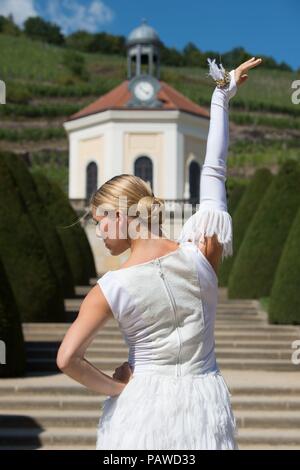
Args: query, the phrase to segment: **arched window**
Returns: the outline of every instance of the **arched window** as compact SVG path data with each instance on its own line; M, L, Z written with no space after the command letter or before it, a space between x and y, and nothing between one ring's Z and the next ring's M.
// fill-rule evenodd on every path
M90 162L87 167L86 172L86 199L89 200L91 196L97 189L97 185L98 173L97 164L94 162Z
M153 166L152 162L150 158L146 156L142 156L137 158L134 164L134 173L135 175L140 177L141 178L145 181L150 183L151 188L153 191Z
M193 160L190 164L189 169L189 178L190 194L190 198L191 202L197 204L199 203L200 195L200 166L197 162Z

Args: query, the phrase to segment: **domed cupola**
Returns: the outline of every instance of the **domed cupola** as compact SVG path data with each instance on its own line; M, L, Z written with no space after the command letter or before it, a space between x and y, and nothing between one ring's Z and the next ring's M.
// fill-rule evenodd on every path
M129 35L126 42L127 50L128 80L132 79L134 77L142 75L150 75L159 79L160 75L160 50L159 52L160 39L156 31L152 27L148 25L144 18L141 25L133 30Z

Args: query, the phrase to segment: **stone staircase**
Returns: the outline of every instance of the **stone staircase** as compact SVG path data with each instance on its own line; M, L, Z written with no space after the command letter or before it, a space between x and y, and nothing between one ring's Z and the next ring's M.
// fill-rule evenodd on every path
M260 310L257 300L227 300L225 288L219 291L219 300L216 324L216 352L219 366L232 394L232 402L239 429L239 445L241 449L300 449L300 366L292 364L292 341L300 339L300 326L268 325L265 313ZM56 352L70 324L28 324L23 324L27 350L28 375L24 378L0 380L0 449L95 449L96 429L101 412L101 404L106 397L90 391L58 371L55 362ZM87 359L107 373L112 374L115 368L127 359L127 348L115 321L111 319L97 336L87 351ZM71 320L78 312L83 297L91 287L77 287L78 298L65 301Z

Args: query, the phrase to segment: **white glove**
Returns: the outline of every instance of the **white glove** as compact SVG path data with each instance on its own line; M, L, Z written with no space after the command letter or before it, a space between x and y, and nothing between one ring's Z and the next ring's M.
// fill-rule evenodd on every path
M211 208L227 211L226 193L225 184L227 172L227 157L229 141L229 122L228 118L229 106L229 100L236 94L237 88L236 82L234 76L234 69L229 73L231 77L230 85L225 88L220 88L216 87L212 95L210 111L210 123L205 158L202 170L200 184L200 209Z
M210 122L205 159L202 169L200 183L200 208L194 215L190 217L184 225L178 241L185 241L190 239L198 245L200 241L204 242L204 236L212 237L216 233L219 242L223 245L222 259L226 256L232 255L232 220L230 215L227 211L226 189L225 184L227 173L227 169L226 165L229 140L229 123L228 119L229 101L237 92L237 86L234 75L234 70L230 70L230 82L226 87L222 88L216 87L212 95L210 111Z

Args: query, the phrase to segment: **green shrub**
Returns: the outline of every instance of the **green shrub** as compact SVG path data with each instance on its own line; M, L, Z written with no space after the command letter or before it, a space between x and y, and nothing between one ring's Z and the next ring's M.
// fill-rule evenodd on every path
M32 224L25 204L22 198L20 189L16 186L3 157L0 157L0 164L0 255L17 303L23 321L37 322L64 321L64 303L57 280L49 263L43 242Z
M300 168L296 161L287 161L282 166L278 174L269 186L247 230L242 242L229 277L228 288L228 298L258 298L269 295L283 247L289 232L290 228L300 204Z
M75 75L81 78L83 78L87 79L88 77L85 67L85 59L83 55L73 50L69 50L67 48L64 52L63 57L63 65L64 65Z
M272 175L268 169L262 168L256 171L253 177L248 184L238 205L236 205L236 209L232 212L231 211L233 226L233 255L224 259L223 263L220 265L219 276L219 286L227 286L229 276L238 252L240 246L246 233L248 227L262 199L264 194L268 187L272 179Z
M16 104L8 104L0 107L0 115L7 116L13 116L36 117L51 117L68 116L80 110L84 105L65 104L57 105L59 104L51 105L37 105L39 106ZM54 132L61 132L59 130Z
M36 16L28 17L24 23L24 31L27 36L35 40L39 40L54 44L60 45L64 44L65 40L63 34L62 34L59 26L53 23L47 21L40 17Z
M70 267L60 238L58 235L54 225L47 216L47 212L40 198L32 176L22 158L12 153L1 154L1 158L5 158L5 161L11 172L13 178L20 191L20 195L25 203L31 222L44 245L48 258L49 263L52 267L61 289L62 297L70 297L75 295L74 287L74 283Z
M300 207L296 216L290 230L279 261L270 295L270 299L268 309L268 314L270 323L292 324L300 324L300 298L299 294L300 276Z
M0 341L4 341L5 364L0 363L0 378L9 377L15 377L24 375L26 364L26 359L24 341L22 327L20 319L20 315L18 309L14 296L1 260L0 261Z
M7 86L6 88L7 92L7 103L27 104L29 103L32 96L30 92L25 84L21 84L10 82Z
M58 185L48 179L41 171L34 172L34 177L38 190L40 196L48 212L48 215L57 228L58 233L61 238L73 275L74 281L77 285L84 284L89 284L89 279L96 276L95 267L93 256L91 249L84 230L79 223L69 227L67 226L75 223L78 218L76 213L70 204L67 196Z
M6 140L14 142L31 141L40 141L45 140L65 138L66 136L65 130L62 128L52 128L48 127L43 129L41 128L35 128L13 129L0 129L0 140Z
M226 182L227 202L228 208L228 212L232 215L234 212L239 202L243 195L244 191L245 191L247 182L243 182L237 179L233 178L229 178Z

